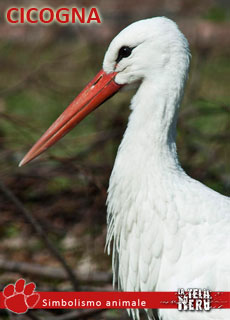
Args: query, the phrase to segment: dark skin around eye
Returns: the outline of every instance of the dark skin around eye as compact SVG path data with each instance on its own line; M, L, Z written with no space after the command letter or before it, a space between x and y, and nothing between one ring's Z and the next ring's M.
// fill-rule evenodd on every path
M117 59L116 60L117 63L119 63L122 59L127 57L131 55L133 48L131 48L127 46L124 46L120 48Z

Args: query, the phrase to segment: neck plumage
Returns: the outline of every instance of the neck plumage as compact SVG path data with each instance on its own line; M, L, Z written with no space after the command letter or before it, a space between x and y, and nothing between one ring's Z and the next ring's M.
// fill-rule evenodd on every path
M185 175L179 163L177 156L175 139L176 133L177 112L183 93L184 81L174 81L168 77L162 78L158 77L157 85L154 85L154 80L144 80L140 86L136 94L132 100L131 107L132 111L129 120L127 128L122 141L120 145L110 180L107 203L108 209L108 229L107 238L108 252L110 252L110 244L112 239L114 239L113 254L113 270L115 270L117 260L116 255L118 251L121 231L130 212L134 210L133 204L141 208L151 195L152 201L160 202L159 198L154 199L153 195L158 191L161 192L167 188L167 183L173 181L170 176L174 176ZM161 195L161 201L167 200Z
M184 89L183 82L173 82L174 79L167 78L167 80L161 79L158 77L157 85L154 85L154 80L144 80L138 90L132 101L131 106L132 112L129 119L128 126L119 149L118 156L119 158L119 153L125 153L130 157L128 166L132 165L132 163L137 157L140 166L149 166L150 171L155 166L158 170L161 168L167 171L167 166L170 168L180 169L177 156L175 139L176 137L176 128L178 108L180 104Z

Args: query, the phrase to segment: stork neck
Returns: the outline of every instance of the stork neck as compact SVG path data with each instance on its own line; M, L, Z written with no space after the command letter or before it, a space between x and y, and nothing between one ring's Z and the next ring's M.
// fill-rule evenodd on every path
M132 112L130 116L127 130L124 137L124 143L131 143L134 150L137 149L140 154L142 148L143 156L148 153L148 157L150 157L150 152L153 156L151 160L157 163L159 169L159 163L164 164L165 162L169 165L179 167L176 149L175 137L176 137L177 112L181 99L183 89L180 83L174 83L170 77L166 80L162 77L158 77L159 81L154 86L154 80L144 80L138 90L132 101L131 106Z

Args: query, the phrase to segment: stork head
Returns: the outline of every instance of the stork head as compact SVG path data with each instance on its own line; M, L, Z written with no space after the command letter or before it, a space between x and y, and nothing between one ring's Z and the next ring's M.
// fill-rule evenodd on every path
M172 74L174 69L185 74L189 63L189 53L187 41L174 22L164 17L157 17L136 22L127 27L116 36L111 43L106 53L103 64L103 68L96 76L58 118L35 144L21 161L19 166L26 164L50 147L67 133L86 116L119 90L124 85L142 81L148 79L154 82L158 82L162 75L166 77Z
M105 55L103 64L103 68L106 73L117 72L115 79L116 83L121 84L129 84L135 82L139 82L146 78L151 80L155 83L159 81L159 77L166 76L172 72L174 68L181 69L181 71L186 73L189 65L189 48L187 40L177 27L176 23L169 19L164 17L157 17L136 22L123 29L112 41Z

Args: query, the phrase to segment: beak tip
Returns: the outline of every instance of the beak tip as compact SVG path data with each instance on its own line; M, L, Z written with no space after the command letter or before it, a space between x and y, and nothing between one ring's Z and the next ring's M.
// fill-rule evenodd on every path
M22 167L23 165L23 160L19 162L21 163L18 164L18 167Z
M20 164L19 162L18 167L22 167L23 166L27 163L25 157L20 161Z

